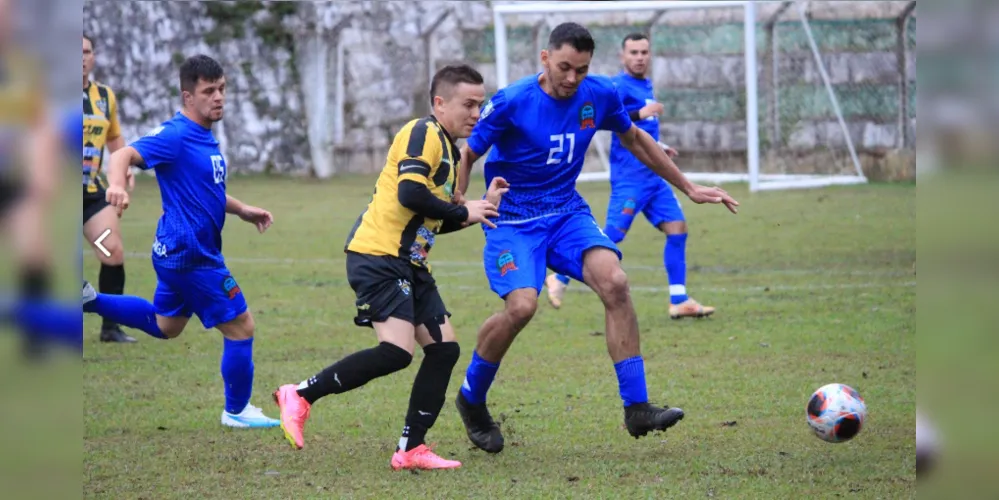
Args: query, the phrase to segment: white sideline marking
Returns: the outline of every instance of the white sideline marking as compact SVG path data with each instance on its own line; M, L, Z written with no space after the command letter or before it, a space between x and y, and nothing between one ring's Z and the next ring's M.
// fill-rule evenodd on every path
M738 276L775 274L780 275L794 275L813 276L817 275L834 276L875 277L900 277L913 275L910 270L885 271L870 271L862 270L848 271L824 268L820 269L785 269L729 268L717 266L711 266L688 269L688 273L701 274L716 274ZM225 262L231 262L255 264L318 264L340 266L345 264L345 259L317 258L240 257L225 257ZM456 261L440 260L431 262L435 275L444 276L453 276L475 274L466 271L441 273L438 270L453 268L474 268L482 272L482 261ZM665 274L662 266L633 265L623 264L623 268L626 272L635 271L643 272L656 271ZM129 252L125 255L130 258L149 258L149 253Z
M873 282L830 284L786 285L725 287L697 287L697 293L735 294L778 292L795 292L887 288L909 288L917 286L915 281L879 283ZM344 259L304 259L282 258L254 258L226 257L227 262L263 264L292 264L299 263L343 265ZM473 265L481 269L444 272L435 272L436 277L445 277L475 275L482 273L482 262L457 262L451 261L449 266L444 266L434 263L434 267L469 267ZM443 290L470 291L489 291L488 286L458 285L438 281L438 287ZM669 286L653 286L631 285L630 290L634 293L668 294ZM773 272L790 271L783 274L819 275L830 274L844 275L849 274L819 270L782 270ZM565 290L575 293L591 293L590 289L582 283L576 283ZM879 274L874 272L860 276L903 276L909 273L893 273L887 272ZM149 254L129 253L129 257L148 257ZM753 274L763 274L765 270L758 270ZM629 269L638 269L637 265Z

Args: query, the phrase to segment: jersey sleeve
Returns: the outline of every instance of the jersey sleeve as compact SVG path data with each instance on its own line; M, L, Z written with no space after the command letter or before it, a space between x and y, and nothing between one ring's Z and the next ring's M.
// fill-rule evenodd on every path
M606 79L598 88L600 98L603 102L602 108L606 110L602 120L598 128L602 130L607 130L617 133L623 133L630 129L632 122L631 118L626 110L625 110L619 88L610 79Z
M443 148L439 136L434 128L425 120L420 120L411 127L401 132L402 136L397 139L401 144L405 144L405 151L398 163L398 183L408 180L428 185L430 180L439 166L443 155Z
M131 147L135 148L143 159L142 169L154 169L168 166L173 163L181 146L179 131L172 125L167 123L156 128L140 139L132 143Z
M115 139L121 136L120 124L117 111L117 101L116 96L110 88L107 88L108 92L108 118L110 123L107 134L107 140L110 141Z
M506 91L500 89L482 109L478 121L466 143L476 155L481 156L496 142L509 126L510 108Z

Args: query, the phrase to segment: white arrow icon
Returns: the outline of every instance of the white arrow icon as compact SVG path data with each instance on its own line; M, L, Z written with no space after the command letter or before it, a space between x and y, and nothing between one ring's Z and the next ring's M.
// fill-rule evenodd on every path
M111 257L111 252L109 251L101 244L103 240L107 238L112 232L110 228L108 228L94 241L94 245L107 257Z

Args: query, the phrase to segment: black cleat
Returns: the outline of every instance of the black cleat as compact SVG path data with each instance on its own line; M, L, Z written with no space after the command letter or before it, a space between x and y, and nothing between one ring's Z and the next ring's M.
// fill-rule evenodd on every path
M124 333L119 326L113 326L115 327L103 328L100 335L100 341L106 343L132 343L136 342L136 339Z
M475 446L489 453L499 453L504 448L504 440L499 426L492 418L485 403L478 405L474 405L468 402L460 390L456 399L456 406L467 432L468 437Z
M651 431L664 431L682 420L684 416L683 410L678 408L660 408L647 403L633 404L625 408L625 424L629 434L637 439L647 434Z

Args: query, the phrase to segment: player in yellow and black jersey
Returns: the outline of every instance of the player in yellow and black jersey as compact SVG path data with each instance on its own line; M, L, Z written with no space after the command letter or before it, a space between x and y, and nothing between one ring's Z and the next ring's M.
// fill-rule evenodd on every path
M95 42L85 34L82 39L83 47L83 139L82 171L83 177L83 233L88 242L96 241L107 229L111 231L100 243L111 255L93 249L101 264L98 282L99 293L120 295L124 293L125 278L124 263L124 253L118 217L115 209L108 204L105 198L106 181L100 176L105 148L110 154L125 146L125 141L121 133L118 117L116 96L110 87L92 80L91 76L95 63ZM104 318L100 336L101 342L135 342L134 338L124 333L118 324ZM134 178L130 178L130 183L134 182Z
M452 195L459 155L452 138L468 138L477 121L485 96L482 75L467 65L441 68L431 83L432 116L411 121L396 135L368 206L349 235L345 248L348 280L356 295L356 325L373 327L380 342L377 347L354 353L299 384L283 385L273 394L281 409L282 426L289 441L298 449L304 446L303 429L312 404L321 397L345 392L409 366L416 343L423 347L425 356L414 383L401 440L390 462L394 469L434 469L459 467L460 462L442 459L426 447L423 440L443 406L448 383L460 352L447 310L439 294L426 257L438 235L479 222L494 226L487 218L498 216L497 207L506 187L504 179L496 179L483 200L456 202Z

